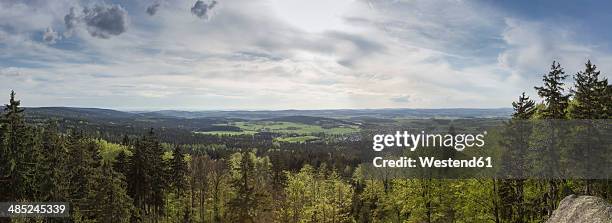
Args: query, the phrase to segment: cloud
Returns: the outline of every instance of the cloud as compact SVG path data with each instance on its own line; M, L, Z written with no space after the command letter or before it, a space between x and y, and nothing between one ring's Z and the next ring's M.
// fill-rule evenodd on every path
M161 4L159 3L161 2L155 2L155 3L151 5L146 8L146 13L150 15L151 16L155 15L157 12Z
M196 15L197 17L205 19L209 19L210 17L210 10L211 10L216 6L217 2L217 1L214 0L210 3L205 3L205 2L201 0L197 0L195 4L191 9L192 14Z
M79 22L79 17L76 15L74 6L71 9L70 7L70 11L68 14L64 16L64 22L66 30L64 33L64 36L68 37L72 35L77 26Z
M403 1L391 0L353 1L341 11L329 10L325 0L313 0L303 4L309 7L293 6L285 0L256 1L246 0L215 2L211 0L178 0L166 5L164 0L148 0L144 3L120 3L123 9L110 13L114 1L109 1L100 12L95 12L97 0L66 0L48 1L36 0L41 4L9 3L0 0L0 80L0 89L14 88L29 95L23 99L30 105L41 106L67 105L124 108L154 108L158 105L176 109L279 109L429 107L506 107L521 92L541 83L540 78L555 57L559 57L568 74L574 74L573 68L583 68L582 64L572 65L568 58L583 63L587 54L604 72L612 69L612 57L606 50L609 45L609 37L602 42L581 40L600 33L577 32L572 24L545 20L533 20L487 8L475 2L465 1L434 2L425 0ZM46 27L53 27L53 32L77 35L65 44L48 45L41 39ZM120 28L99 23L87 24L95 18L102 19ZM106 18L123 16L129 24ZM152 19L151 14L163 15L164 19ZM207 19L213 16L214 20L202 23L200 19ZM102 34L111 39L99 42Z
M42 37L42 39L45 43L52 44L56 43L56 41L60 39L60 37L58 33L54 31L51 27L48 27L44 33Z
M571 73L576 70L583 67L583 63L591 57L602 58L606 57L599 52L596 48L585 43L576 40L576 33L567 26L546 24L541 22L523 21L516 19L506 18L506 28L502 33L502 37L507 47L498 55L497 59L500 66L512 70L512 77L518 79L539 79L542 73L548 71L547 69L554 60L561 63L563 67L568 68L567 72Z
M106 39L114 36L119 35L127 30L128 26L128 15L127 11L118 5L113 5L109 7L103 6L98 5L91 9L86 7L83 11L83 20L87 26L87 30L92 36Z
M71 36L74 31L80 24L84 24L88 32L91 36L106 39L111 38L109 37L119 35L127 31L129 22L128 12L119 5L97 5L92 8L84 7L81 14L77 16L75 8L71 8L69 14L64 16L64 23L67 29L63 36Z

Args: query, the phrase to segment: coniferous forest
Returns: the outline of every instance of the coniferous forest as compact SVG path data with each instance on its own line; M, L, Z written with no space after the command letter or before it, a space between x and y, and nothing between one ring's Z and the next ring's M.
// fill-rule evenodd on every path
M545 222L565 196L572 194L597 196L612 202L612 181L608 179L505 179L483 178L459 179L371 179L363 176L360 156L370 151L371 141L364 137L348 137L342 134L321 134L316 137L320 140L292 137L297 140L274 141L267 135L237 135L229 134L203 135L154 125L93 127L85 122L71 122L51 117L32 118L20 103L19 92L11 92L1 113L0 124L0 201L70 202L70 218L0 218L0 222L328 222L514 222ZM508 123L520 120L565 120L608 119L612 118L612 85L589 60L581 72L566 75L560 63L553 62L549 73L543 75L541 83L535 87L536 95L517 94L517 101L507 103L513 107L513 114L502 121Z

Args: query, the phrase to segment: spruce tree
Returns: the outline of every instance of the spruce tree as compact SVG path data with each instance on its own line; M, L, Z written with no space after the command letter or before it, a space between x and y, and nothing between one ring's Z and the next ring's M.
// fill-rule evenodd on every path
M136 141L133 154L129 160L129 172L127 177L128 183L128 190L129 194L133 199L135 207L139 208L143 215L153 214L152 218L156 218L162 213L165 202L164 198L167 187L167 164L163 159L163 150L152 128L147 134L140 139Z
M79 132L68 137L68 154L67 167L69 171L67 177L69 182L68 186L69 190L69 199L73 208L78 209L82 215L80 220L86 220L94 218L95 211L97 206L93 197L92 192L98 182L94 181L99 177L100 171L100 160L98 153L98 147L95 141L85 137Z
M153 131L152 128L148 135L149 157L149 162L151 166L150 173L151 178L152 193L150 197L149 202L154 208L154 216L156 217L164 214L165 198L168 186L168 178L167 174L168 172L169 166L168 162L163 159L164 153L163 149L159 141Z
M43 177L40 183L40 191L43 197L41 197L43 201L60 201L68 199L68 181L65 179L68 174L66 164L68 155L62 138L59 134L57 128L57 123L51 122L45 126L42 136L42 150L45 152L38 164L41 168L41 174Z
M148 165L146 157L146 147L140 139L137 139L134 148L134 152L129 161L129 173L127 177L128 185L128 189L129 195L134 199L134 205L138 208L145 210L146 198L150 190L151 178L148 171Z
M180 147L176 146L173 152L173 158L171 162L171 173L169 174L170 178L170 182L172 183L173 188L178 196L183 194L187 188L187 183L186 179L188 168L187 170L187 165L185 161L185 155L181 151Z
M119 153L116 157L113 165L113 169L117 171L117 172L121 174L125 177L127 177L129 173L129 158L126 152L122 150Z
M102 222L129 222L130 216L133 209L131 198L127 195L125 182L122 179L123 176L112 169L112 165L105 161L101 166L101 174L94 179L98 182L92 191L96 206L96 212L95 210L96 220Z
M517 102L512 102L513 109L514 111L512 115L512 118L516 120L527 120L531 118L535 113L535 102L525 95L524 91Z
M33 172L35 169L36 157L32 147L34 147L31 132L25 122L24 113L24 109L20 107L20 101L15 98L16 95L14 91L11 91L9 104L5 104L4 112L1 118L3 124L4 140L3 142L2 161L0 172L0 179L5 186L1 187L0 195L3 195L8 200L31 199L34 193L32 185L34 185Z
M264 212L269 208L270 202L270 193L272 172L271 171L271 164L268 157L257 157L254 152L246 151L233 154L230 159L231 184L232 188L235 192L235 196L230 200L229 205L232 220L236 222L251 222L263 216Z
M502 169L501 170L504 177L510 179L504 179L500 181L498 192L502 207L500 211L500 220L503 222L526 222L526 213L524 197L525 173L527 166L527 153L529 145L529 139L532 129L530 124L526 120L531 119L535 113L535 102L523 93L519 96L518 101L512 103L513 109L512 119L507 123L502 144L505 149L501 156Z
M234 213L234 220L238 222L254 222L255 209L257 204L255 184L255 158L253 153L248 152L244 152L233 157L234 164L231 169L234 173L233 179L231 183L237 195L230 202L230 208L232 213Z
M565 90L563 81L568 77L563 70L560 64L554 61L551 67L551 71L547 75L543 75L544 86L539 87L535 87L539 96L544 98L545 106L544 110L542 112L542 117L545 119L566 119L566 109L568 105L568 101L570 96L569 94L564 94L564 90Z
M595 142L601 135L598 127L596 127L597 123L588 119L606 119L608 116L606 110L608 109L606 100L608 83L607 78L600 78L600 71L597 71L597 67L589 60L585 65L585 70L577 73L574 77L575 82L573 92L574 96L572 105L569 110L570 116L574 119L580 119L574 122L581 126L574 129L576 136L581 140L575 143L573 147L569 150L569 155L579 160L590 160L580 169L584 169L586 174L595 172L600 167L605 165L605 148L602 148L603 142ZM597 181L590 179L584 180L584 193L588 195L601 195L606 193L594 190L596 184L607 183L604 181Z
M606 78L600 78L600 71L597 71L597 67L589 60L585 65L585 70L579 72L574 76L575 84L572 92L576 101L575 106L570 111L571 117L575 119L606 119L606 93L608 82Z
M542 162L546 168L545 172L549 174L552 178L548 181L549 190L548 188L547 210L549 216L552 212L556 207L562 196L560 193L565 185L565 180L555 179L559 172L560 152L564 145L560 140L565 140L560 135L562 134L561 123L553 120L559 120L567 119L567 109L569 102L570 94L565 93L564 81L568 77L563 70L560 64L554 61L548 74L543 76L544 85L540 87L535 87L539 96L544 99L544 106L540 113L541 118L552 120L547 122L546 131L540 131L546 134L541 142L545 143L543 153Z

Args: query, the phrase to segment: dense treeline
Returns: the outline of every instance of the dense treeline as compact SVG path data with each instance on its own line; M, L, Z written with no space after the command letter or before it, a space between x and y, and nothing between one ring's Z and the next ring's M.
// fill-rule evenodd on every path
M391 179L377 180L365 178L362 172L360 152L372 145L362 140L354 140L307 143L273 143L271 139L246 136L201 138L194 140L185 134L174 134L170 131L151 129L144 134L132 131L120 138L111 130L84 131L78 128L62 128L52 121L42 124L27 123L15 93L11 92L9 103L5 106L0 119L0 201L68 201L71 205L71 217L67 219L11 219L16 222L36 220L46 222L542 222L548 217L562 198L569 193L593 195L612 200L612 188L610 180L543 180L516 178L511 180L489 179L446 180L442 179ZM564 84L568 77L558 63L554 62L549 73L543 76L544 85L535 89L544 102L538 104L523 93L513 105L514 113L508 124L510 132L504 142L515 146L528 148L530 128L512 123L532 119L610 119L612 115L612 88L589 61L584 70L574 75L574 85L570 88ZM520 150L504 155L503 159L521 160Z

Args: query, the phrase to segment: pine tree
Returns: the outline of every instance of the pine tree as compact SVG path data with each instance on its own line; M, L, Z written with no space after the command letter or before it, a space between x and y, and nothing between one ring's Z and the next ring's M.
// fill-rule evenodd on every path
M500 181L498 193L502 206L500 213L500 220L503 222L525 222L526 211L524 205L524 188L527 153L529 145L529 139L532 129L530 125L526 120L531 119L535 113L535 102L523 93L519 96L518 101L512 103L514 111L512 118L508 123L504 132L504 140L502 144L505 148L504 152L501 157L502 165L502 174L509 178Z
M146 215L153 214L152 218L157 218L163 212L163 208L165 204L165 194L168 182L167 177L168 165L163 159L163 150L152 128L147 134L140 139L136 141L133 154L129 160L128 187L129 194L133 199L135 207L139 208L142 214Z
M57 130L57 123L53 122L46 125L42 134L42 149L45 155L42 158L38 163L42 177L40 184L40 192L44 196L40 198L44 201L60 201L68 199L68 182L66 179L68 172L66 165L68 155L64 143Z
M2 156L0 171L0 180L6 186L0 187L0 194L9 200L31 199L34 193L32 185L34 185L33 172L35 170L36 156L33 149L34 148L31 131L26 125L23 113L24 109L20 107L20 101L15 99L15 92L11 91L9 104L5 104L4 113L0 121L3 123L4 141Z
M257 204L254 178L255 165L252 153L245 153L240 154L239 161L233 168L235 172L235 176L232 182L232 186L236 189L236 196L230 203L231 211L236 214L235 219L236 222L254 222L254 210Z
M149 202L154 208L154 216L157 217L163 214L164 210L166 193L169 184L168 179L168 174L169 164L163 158L164 152L162 147L160 143L154 133L152 128L148 135L149 155L149 162L151 166L150 172L150 176L152 176L152 191Z
M127 177L129 173L129 158L125 151L121 150L117 156L116 155L115 161L113 165L113 169L117 171L117 172L121 174L125 177Z
M595 172L601 166L605 165L605 159L604 148L602 148L603 142L594 143L598 138L602 137L595 122L589 121L589 119L607 119L607 105L606 101L608 82L606 78L600 78L600 71L597 71L597 67L589 60L585 65L585 70L579 72L574 76L575 84L575 89L571 89L574 94L574 100L569 110L570 116L574 119L580 119L574 123L581 126L574 129L576 136L582 140L576 143L569 151L569 155L580 160L589 160L583 168L587 174ZM584 193L588 195L606 194L594 191L595 184L599 184L594 180L588 179L584 181ZM599 181L599 183L605 183L605 181Z
M548 74L543 76L544 86L540 87L535 87L539 96L543 98L546 106L542 112L542 117L546 119L566 119L566 109L568 105L569 95L564 94L564 85L563 81L568 77L563 70L560 64L554 61L551 67L551 70Z
M524 91L517 102L512 102L512 104L514 112L512 115L513 119L518 120L527 120L531 118L535 113L535 102L525 95Z
M571 117L575 119L606 119L606 102L605 104L608 82L606 78L600 79L600 71L597 71L597 67L589 60L585 65L585 70L579 72L574 76L575 84L575 89L571 90L574 95L574 100L576 100L575 106L570 111Z
M92 191L96 206L96 212L95 210L96 220L102 222L129 222L130 216L133 209L131 198L127 195L125 182L122 179L123 176L112 169L112 165L108 162L104 162L101 167L101 174L96 177L95 179L98 183Z
M535 87L539 96L544 99L544 106L540 113L542 119L549 119L554 121L548 121L545 133L547 138L543 140L545 148L542 161L547 169L545 171L552 176L556 176L559 170L560 152L564 145L561 141L564 137L560 137L561 132L560 123L553 120L560 120L567 119L567 110L569 102L570 94L564 94L565 89L563 81L568 77L563 70L560 64L554 61L548 74L543 76L544 86L540 87ZM547 210L549 216L552 212L556 207L562 196L560 193L565 186L565 181L551 178L548 183L549 189L548 189Z
M95 181L100 173L100 160L98 153L98 147L95 141L84 137L80 131L68 137L68 154L67 167L69 171L67 177L69 182L68 186L69 190L69 199L73 207L79 210L82 215L80 220L85 220L92 219L94 216L96 208L96 204L91 193L94 189L96 184L99 183Z
M266 209L268 209L270 196L269 192L271 185L271 165L270 160L266 157L259 158L252 152L243 152L233 154L230 159L230 169L232 177L231 184L232 188L235 192L235 196L229 201L230 211L234 222L254 222L256 218L259 221L267 221L261 219Z
M185 155L181 151L180 147L176 146L173 152L173 158L171 162L171 166L170 180L173 188L177 194L179 196L183 194L187 188L187 183L186 179L188 168L187 170L187 165L185 161Z

